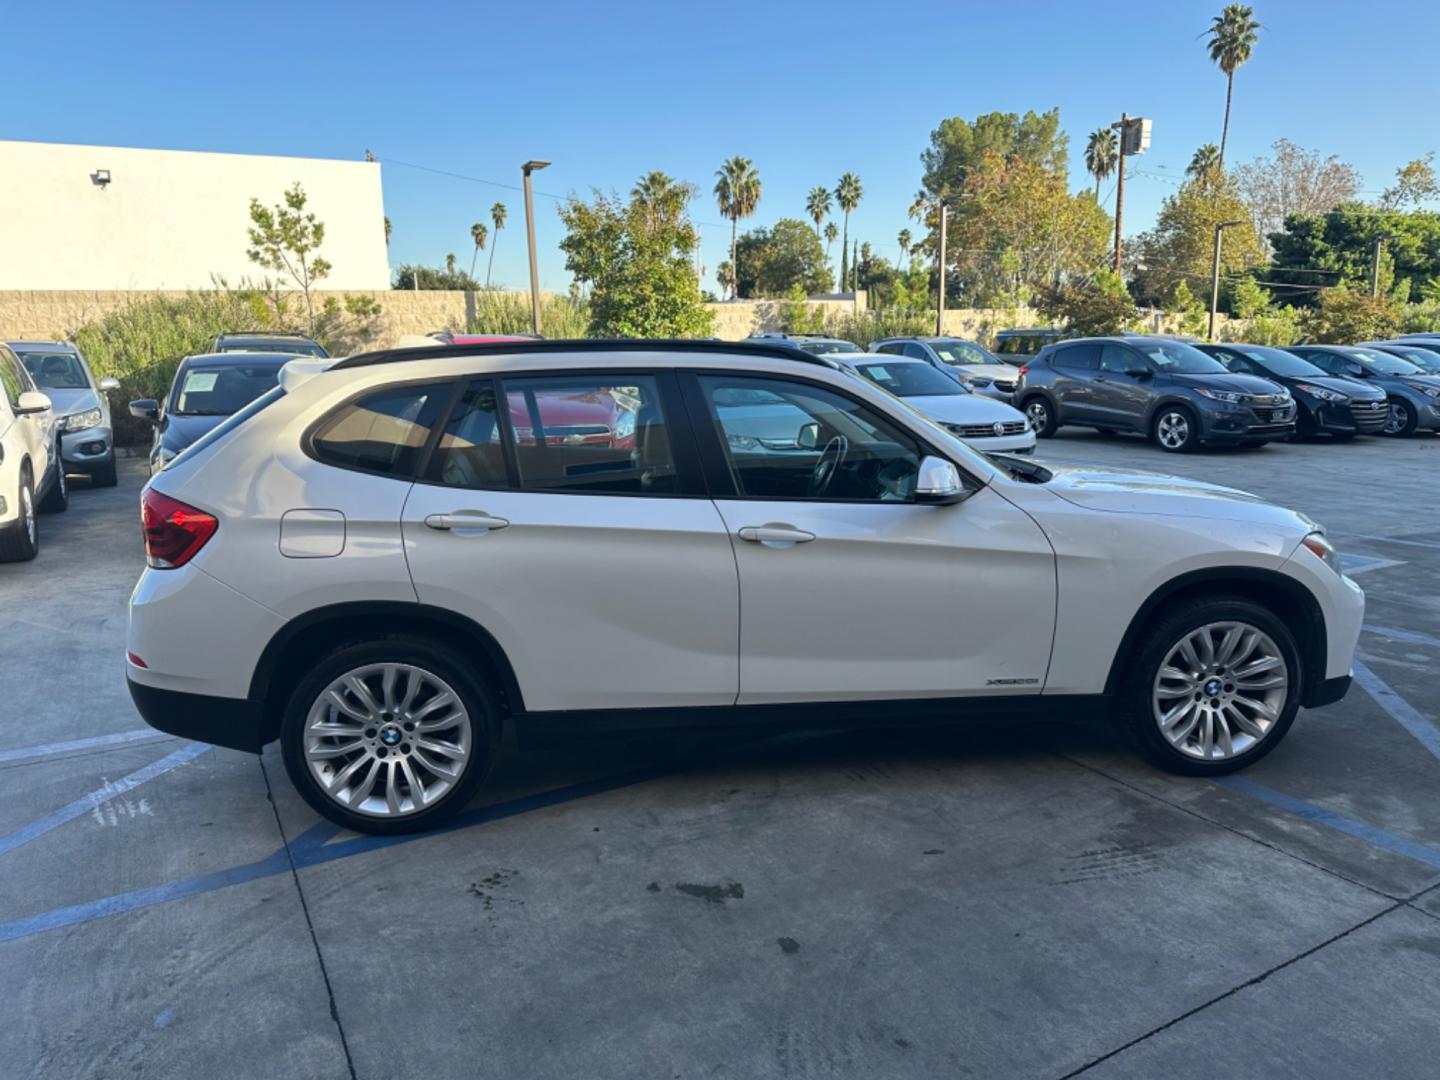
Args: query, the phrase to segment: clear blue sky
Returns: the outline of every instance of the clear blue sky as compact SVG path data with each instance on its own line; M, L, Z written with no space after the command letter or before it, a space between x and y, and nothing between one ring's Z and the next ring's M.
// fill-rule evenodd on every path
M269 3L242 4L8 4L5 26L13 57L0 138L359 159L368 146L383 162L386 211L394 224L390 262L440 263L448 251L469 262L469 227L499 198L511 212L495 261L496 279L518 287L526 282L520 193L404 167L401 162L517 185L522 160L552 159L536 186L548 194L629 188L639 174L657 168L700 185L705 264L712 269L726 256L729 234L709 195L716 167L735 153L753 158L765 186L754 225L803 214L805 192L852 169L863 179L865 198L851 219L851 233L893 259L930 130L945 116L1058 107L1071 140L1072 183L1082 187L1084 136L1125 110L1154 120L1154 144L1126 192L1126 234L1147 228L1198 144L1219 141L1225 85L1199 38L1223 1L954 3L916 6L852 2L688 4L680 3ZM1254 0L1265 29L1252 61L1237 74L1229 161L1249 160L1281 136L1352 162L1375 193L1403 162L1440 147L1433 43L1440 41L1440 5L1409 0ZM567 286L553 199L536 201L543 288Z

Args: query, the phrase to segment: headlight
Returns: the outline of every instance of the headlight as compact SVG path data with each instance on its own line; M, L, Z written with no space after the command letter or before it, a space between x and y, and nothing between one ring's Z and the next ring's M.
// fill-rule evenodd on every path
M1337 574L1342 574L1339 555L1321 532L1315 532L1306 536L1302 541L1302 545L1313 554L1319 558Z
M1338 402L1348 400L1345 395L1325 388L1309 384L1299 383L1296 388L1321 400L1329 402Z
M963 375L961 377L962 381L971 386L979 388L990 386L993 380L987 377Z
M1410 388L1432 398L1440 398L1440 387L1423 384L1419 384L1406 381L1405 385Z
M84 412L77 413L61 418L60 424L61 430L70 432L82 430L99 426L103 420L102 412L98 407Z
M1245 395L1238 392L1218 390L1199 386L1196 391L1201 395L1211 399L1229 403L1239 403L1243 401Z

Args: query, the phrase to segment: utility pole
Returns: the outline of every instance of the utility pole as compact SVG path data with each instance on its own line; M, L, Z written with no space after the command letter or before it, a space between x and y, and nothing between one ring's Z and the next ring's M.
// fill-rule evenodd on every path
M1114 244L1113 270L1118 276L1122 271L1122 249L1123 203L1125 172L1125 148L1126 134L1129 122L1128 113L1123 113L1119 124L1118 151L1118 168L1116 198L1116 216Z
M948 203L942 198L940 205L939 241L937 248L937 267L938 293L936 328L936 337L944 336L945 287L946 241L948 222Z
M1214 244L1212 264L1212 282L1207 341L1213 342L1215 338L1215 325L1218 306L1219 272L1222 238L1224 228L1242 225L1243 221L1233 220L1216 223L1214 231Z
M530 160L522 165L524 199L528 247L533 332L538 335L541 331L540 305L531 176L533 172L549 166L551 162L540 160Z
M1380 262L1385 240L1385 236L1379 236L1375 239L1372 260L1371 285L1371 298L1378 298L1379 292L1379 286Z

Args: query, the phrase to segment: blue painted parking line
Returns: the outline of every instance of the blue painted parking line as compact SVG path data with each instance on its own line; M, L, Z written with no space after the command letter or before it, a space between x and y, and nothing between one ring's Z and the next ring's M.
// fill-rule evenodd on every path
M1440 760L1440 727L1420 713L1373 671L1358 658L1352 661L1353 679L1366 690L1386 712L1402 726L1434 756Z
M44 816L0 837L0 855L5 854L102 805L106 802L154 778L181 766L214 748L206 744L192 743L116 781L111 782Z
M1425 634L1369 624L1365 624L1363 628L1366 632L1400 641L1418 644L1440 647L1440 638Z
M1294 797L1242 777L1232 775L1215 778L1215 783L1305 819L1359 839L1374 846L1410 858L1440 871L1440 849L1431 847Z
M164 733L152 728L146 728L113 734L0 751L0 764L92 749L121 745L143 740L171 738Z

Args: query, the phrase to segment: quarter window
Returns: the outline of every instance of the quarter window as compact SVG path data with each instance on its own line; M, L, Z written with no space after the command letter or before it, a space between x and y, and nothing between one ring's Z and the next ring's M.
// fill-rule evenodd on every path
M514 436L519 485L525 490L664 495L679 494L680 487L671 448L670 428L654 375L607 375L586 373L581 375L507 379L503 383L505 406Z
M315 431L311 440L315 456L324 462L341 467L408 478L413 475L440 410L449 399L454 384L432 384L388 387L363 396L340 408Z
M821 387L788 381L708 376L700 379L739 497L800 500L904 502L912 500L921 453L916 441L850 398Z

